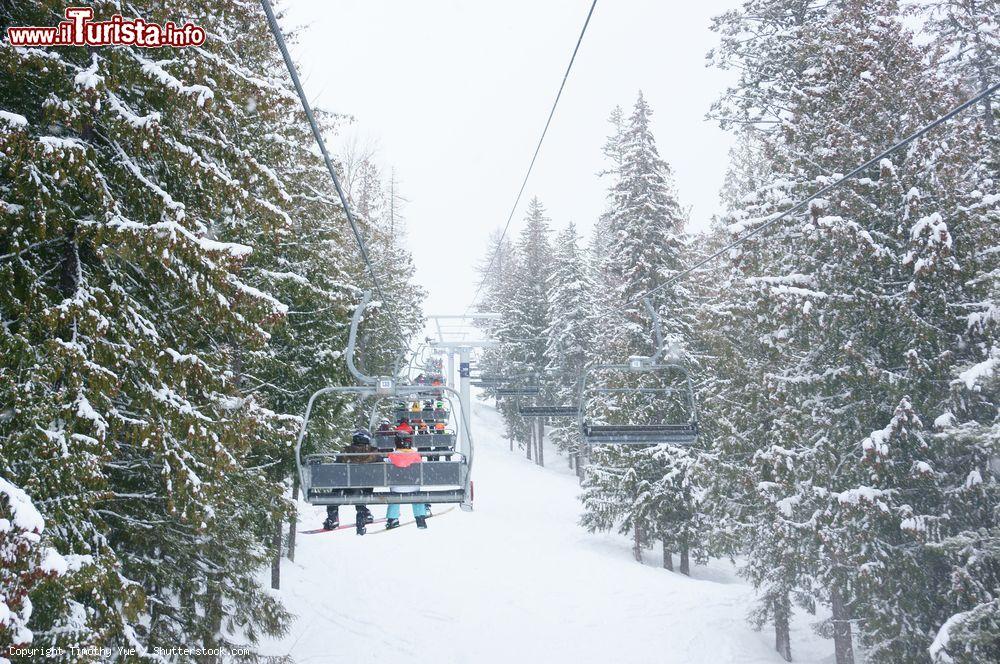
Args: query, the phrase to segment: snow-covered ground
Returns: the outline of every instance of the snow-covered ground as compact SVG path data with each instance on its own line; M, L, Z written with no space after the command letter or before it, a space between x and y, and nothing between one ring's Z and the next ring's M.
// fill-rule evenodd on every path
M508 449L497 412L488 405L477 403L472 417L477 446L473 472L475 479L475 512L465 513L456 508L431 520L425 532L410 526L382 534L382 524L369 525L369 536L359 537L351 530L300 536L295 563L284 561L280 595L297 619L286 637L263 645L266 654L286 655L303 664L349 663L410 664L570 663L745 664L782 662L771 646L772 633L751 631L745 620L753 591L734 576L731 566L723 562L695 570L693 579L658 568L659 552L648 552L649 565L634 563L628 539L615 535L592 535L576 525L580 508L577 482L563 459L548 451L549 468L540 468ZM793 631L793 654L797 662L817 664L828 661L832 646L812 635L803 620ZM320 526L323 509L302 505L303 529ZM354 509L341 508L345 524ZM376 519L384 515L384 508L375 507Z

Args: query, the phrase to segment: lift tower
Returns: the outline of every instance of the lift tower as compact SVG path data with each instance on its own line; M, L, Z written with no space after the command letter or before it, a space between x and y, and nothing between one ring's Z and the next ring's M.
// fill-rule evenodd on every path
M463 419L471 421L470 367L472 350L492 347L499 344L493 340L474 338L473 333L477 332L473 326L475 320L496 320L501 317L499 313L475 312L461 315L432 315L427 318L437 338L428 338L428 345L447 354L448 366L446 380L447 385L454 388L457 383ZM465 449L466 430L459 428L459 448ZM459 378L455 380L455 359L457 355L459 363Z

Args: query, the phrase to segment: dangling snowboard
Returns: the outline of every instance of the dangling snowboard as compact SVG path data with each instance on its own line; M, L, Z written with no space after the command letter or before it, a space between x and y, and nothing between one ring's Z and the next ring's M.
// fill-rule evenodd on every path
M400 521L397 527L379 530L370 534L372 535L377 535L394 530L398 530L399 528L417 523L414 519L407 521ZM427 515L427 519L439 517L455 509L453 506L435 515ZM378 521L385 521L382 519Z
M356 528L356 523L350 523L345 525L341 525L334 529L327 529L321 528L303 531L298 531L299 534L318 534L328 532L335 532L347 529ZM385 521L384 517L379 519L374 519L369 523L380 523Z

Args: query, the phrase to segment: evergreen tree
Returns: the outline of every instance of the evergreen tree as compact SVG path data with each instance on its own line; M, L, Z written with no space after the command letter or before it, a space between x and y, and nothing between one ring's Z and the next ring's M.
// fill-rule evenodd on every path
M611 165L610 210L602 217L600 235L607 244L600 262L600 281L608 288L599 294L604 305L596 336L596 347L607 353L603 362L620 363L631 355L654 355L653 320L646 312L640 298L658 288L655 303L674 347L691 334L690 294L682 284L663 285L682 268L686 242L681 234L685 220L674 190L670 168L659 155L650 126L651 110L640 92L627 124L616 120L620 113L612 114L613 133L604 149ZM641 547L656 538L681 550L686 573L689 547L699 547L689 527L695 511L689 475L691 457L685 452L671 448L632 449L608 446L594 451L585 479L583 524L592 530L613 528L616 523L624 530L632 529L636 558L641 559ZM677 402L623 394L613 400L583 404L590 416L610 420L655 421L666 413L679 414ZM635 375L598 376L594 378L625 387L636 386ZM661 376L642 376L640 387L668 387Z
M534 196L529 204L524 227L521 231L516 246L516 257L510 282L512 287L508 297L507 328L501 340L506 342L506 362L511 375L519 377L516 382L523 385L540 381L546 364L546 334L549 324L548 292L552 265L549 220L539 199ZM529 458L533 455L538 464L544 465L543 423L540 419L520 422L518 427L528 436L524 441Z
M223 647L282 632L289 616L259 585L258 570L266 563L276 521L289 509L282 496L297 419L311 390L344 379L345 320L363 273L358 259L341 249L349 239L289 84L271 77L279 62L258 6L227 2L209 15L183 3L129 6L147 20L163 21L197 15L209 34L234 36L165 55L139 49L14 49L0 44L0 173L0 318L0 398L8 408L0 418L0 471L34 496L48 523L44 542L66 556L88 556L87 562L41 584L33 594L35 645L132 646L146 654L155 646ZM3 24L44 25L52 19L44 2L0 9ZM98 4L97 19L119 11L115 4ZM324 417L332 428L341 416L336 408Z
M66 575L70 570L78 571L92 561L86 556L63 557L52 548L42 545L40 536L44 529L44 521L31 499L23 490L0 477L0 589L4 589L0 597L0 641L4 655L9 654L9 648L30 646L34 638L28 622L34 609L29 596L39 584ZM6 663L10 661L0 654L0 661Z
M593 353L592 304L593 292L575 225L571 223L555 237L552 258L552 271L548 285L549 326L546 335L547 379L550 386L545 396L546 402L567 405L577 402L580 373L589 363ZM581 442L576 419L570 422L559 422L552 432L552 439L557 448L570 454L578 470Z
M829 200L817 201L807 219L768 231L740 248L738 265L758 297L744 319L775 351L761 355L773 423L754 458L763 462L757 483L763 498L779 509L793 536L769 538L783 544L766 559L752 549L746 572L759 584L772 578L797 593L808 608L814 600L831 604L834 616L824 629L835 638L838 662L853 661L850 624L855 619L872 661L921 661L943 609L925 598L941 589L940 562L924 543L941 526L943 488L935 461L947 462L930 443L925 424L940 407L958 330L947 304L962 301L962 259L955 256L957 229L975 231L957 215L961 150L943 154L927 139L882 164L879 174L842 187ZM925 57L900 24L896 4L847 2L823 7L801 39L790 42L779 18L787 15L773 2L727 24L730 36L768 16L774 22L745 43L724 42L724 56L745 66L741 88L731 99L754 99L753 103L730 108L741 123L755 127L774 174L753 195L741 197L742 228L752 226L844 169L871 156L890 135L903 136L954 103L939 80L925 73ZM753 62L768 49L787 53L787 60L766 65L795 77L791 84L760 86ZM814 547L797 546L793 525L808 523L815 532ZM780 577L762 574L775 559L796 562ZM759 108L776 108L780 131L761 123ZM762 609L775 602L767 589ZM838 119L856 118L849 126Z

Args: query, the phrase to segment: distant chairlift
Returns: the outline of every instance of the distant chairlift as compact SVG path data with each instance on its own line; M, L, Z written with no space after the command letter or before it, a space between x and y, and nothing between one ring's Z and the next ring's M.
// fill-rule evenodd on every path
M544 418L579 417L579 406L573 405L539 404L526 406L520 403L518 405L518 414L523 417L530 418Z
M506 386L509 382L509 380L499 376L487 375L480 375L476 376L470 377L470 385L477 387L491 389Z
M599 365L586 370L580 380L578 419L584 442L591 445L605 444L616 445L644 445L665 444L681 446L691 446L697 442L699 429L693 384L688 370L682 364L660 361L664 349L659 317L649 300L644 298L644 303L653 320L657 351L652 357L635 356L630 358L628 364ZM594 424L587 419L586 406L589 394L632 394L667 395L678 392L678 387L619 387L598 383L593 378L594 374L609 371L663 377L674 375L682 379L684 387L679 390L684 393L688 415L687 421L681 422L634 423L622 425Z
M416 429L412 435L414 447L419 450L432 451L442 455L454 452L457 438L455 430L447 427L440 432L435 426L439 423L447 425L451 413L459 413L450 397L446 393L443 397L448 403L449 408L422 409L418 411L394 408L394 418L397 423L405 418L411 425L418 420L428 426L430 433L419 433ZM370 429L372 433L372 443L379 451L387 452L394 450L396 434L394 425L390 431L381 432L376 429L376 421L378 417L378 401L373 406L370 418ZM420 392L413 396L427 397L426 393ZM433 399L442 398L440 394ZM414 399L422 401L427 399Z
M536 396L541 393L541 389L538 385L532 386L518 386L508 384L507 386L499 387L494 390L494 394L499 397L514 397L519 398L523 396Z
M437 451L419 452L423 461L401 468L382 460L375 462L348 462L350 458L369 457L373 454L352 454L337 452L312 454L303 459L301 449L316 398L326 394L358 395L363 398L407 398L424 393L424 386L398 384L394 377L372 377L362 374L354 365L354 351L360 318L372 295L367 292L353 314L346 356L348 367L361 384L356 386L328 387L318 390L310 397L300 430L295 450L300 480L306 501L313 505L393 504L420 503L459 503L463 510L472 510L471 470L474 450L467 412L462 409L460 425L464 428L469 449L444 453ZM461 404L461 395L450 387L435 388L452 395ZM419 487L417 492L393 492L390 487ZM444 456L447 460L426 461L428 457L438 458Z
M491 389L495 396L502 397L534 396L540 393L540 388L537 384L537 378L532 374L504 376L488 374L475 377L470 379L470 384L473 386ZM528 380L533 380L534 384L525 385Z
M568 405L557 404L543 401L540 392L536 395L536 403L532 405L524 405L523 401L519 398L517 404L518 413L521 417L530 418L555 418L570 417L574 418L578 417L580 408L578 404ZM563 346L557 339L559 352L562 353Z

